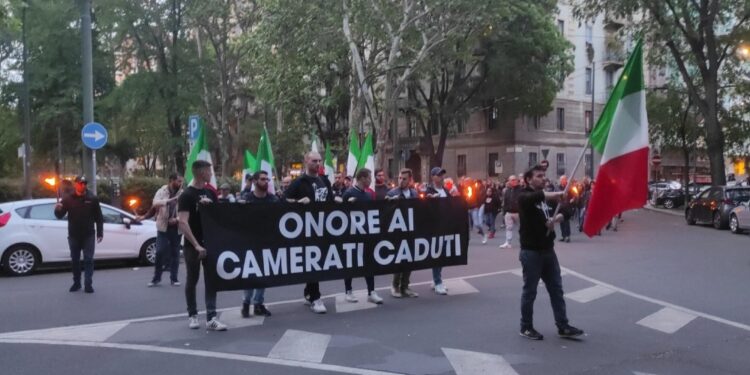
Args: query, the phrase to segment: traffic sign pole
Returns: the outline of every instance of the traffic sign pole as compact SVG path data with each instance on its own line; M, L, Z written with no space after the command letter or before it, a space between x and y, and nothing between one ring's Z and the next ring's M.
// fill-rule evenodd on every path
M91 18L91 0L80 0L80 17L81 21L80 25L82 54L82 89L83 111L83 121L85 125L94 121L93 94L93 76L92 53ZM92 149L87 147L83 149L83 170L88 182L88 186L94 194L97 194L96 173L96 166Z

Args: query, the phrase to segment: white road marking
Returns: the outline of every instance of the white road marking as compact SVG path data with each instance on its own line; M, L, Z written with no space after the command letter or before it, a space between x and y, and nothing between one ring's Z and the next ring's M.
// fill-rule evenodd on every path
M635 371L633 371L633 374L636 375L656 375L658 374L648 373L641 372Z
M596 285L591 287L576 291L565 295L568 298L581 303L587 303L600 298L614 293L614 290L605 287L600 285Z
M0 339L18 339L65 340L95 342L103 342L130 323L123 323L115 322L113 323L106 323L63 327L46 329L22 331L0 334Z
M214 352L209 351L147 345L115 343L103 343L83 341L66 341L44 340L18 339L0 339L0 343L23 344L56 345L132 350L137 351L173 354L240 361L292 367L335 372L339 373L361 375L400 375L397 373L318 363L297 361L277 358L272 358L248 355L228 353Z
M345 295L337 295L335 298L335 305L337 313L344 313L348 312L361 310L365 309L376 308L377 306L376 304L368 302L367 299L368 296L365 290L359 291L353 291L353 293L358 300L358 302L354 303L345 301Z
M268 357L288 360L321 363L331 339L330 335L294 330L291 329L286 331L270 352Z
M649 297L621 288L609 284L568 269L566 269L570 274L582 279L611 289L617 292L648 302L673 309L691 315L693 315L747 331L750 331L750 325L745 324L718 317L710 314L700 312L657 299Z
M664 308L638 321L637 324L663 332L670 334L674 333L689 323L697 317L696 315L677 310L670 308Z
M477 374L498 375L518 375L511 365L500 355L462 350L447 348L442 348L443 352L451 364L457 375L473 375Z
M219 317L223 324L227 324L231 328L239 328L262 325L265 319L265 316L252 316L249 318L243 318L241 315L240 309L236 308L226 311L222 312Z
M449 280L445 280L444 283L447 288L450 295L457 295L475 293L480 292L476 288L469 283L462 279L451 279Z

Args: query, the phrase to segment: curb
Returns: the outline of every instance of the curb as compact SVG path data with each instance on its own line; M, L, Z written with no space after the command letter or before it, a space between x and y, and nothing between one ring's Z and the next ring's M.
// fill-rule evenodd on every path
M656 208L648 204L643 206L644 209L651 211L674 216L679 216L681 217L685 214L682 212L676 212L672 210Z

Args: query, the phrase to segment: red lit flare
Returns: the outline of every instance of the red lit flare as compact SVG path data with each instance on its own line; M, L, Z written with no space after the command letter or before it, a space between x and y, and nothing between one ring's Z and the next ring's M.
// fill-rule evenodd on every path
M137 206L139 202L138 199L134 198L132 198L128 200L128 206L132 208L136 207Z
M54 177L48 177L50 178L45 178L44 181L47 184L51 187L55 187L57 183L57 179Z
M471 198L473 194L473 189L470 185L467 189L467 198Z

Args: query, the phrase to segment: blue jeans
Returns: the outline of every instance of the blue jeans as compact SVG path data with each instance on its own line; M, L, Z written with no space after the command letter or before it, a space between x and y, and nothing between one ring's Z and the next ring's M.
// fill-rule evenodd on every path
M483 229L483 224L482 226L483 220L483 215L484 209L483 211L484 206L480 206L482 207L470 209L471 221L472 229L474 228L478 229L478 230L480 234L484 234Z
M72 265L73 280L75 284L81 285L81 253L83 253L84 277L86 287L87 286L91 286L94 268L93 260L95 249L95 236L93 233L88 236L83 238L68 237L69 246Z
M565 238L570 237L571 233L570 225L570 221L569 219L565 219L561 222L560 223L561 237Z
M165 263L168 263L170 271L170 280L173 282L178 282L179 256L181 237L176 226L168 226L167 231L163 232L157 231L156 248L156 256L154 270L153 282L160 282Z
M549 294L556 324L559 327L567 325L568 321L566 314L566 306L563 294L562 283L559 263L554 250L542 251L527 250L523 249L520 252L519 259L522 265L523 271L523 287L521 303L521 329L533 328L533 307L536 296L539 279L543 280Z
M484 221L488 228L488 232L494 234L496 231L495 227L496 213L492 213L486 212L484 214Z
M442 284L442 267L436 267L432 269L432 271L434 284L437 285Z
M264 298L265 288L257 288L253 289L248 289L244 290L244 296L243 303L247 304L260 305L264 304Z

